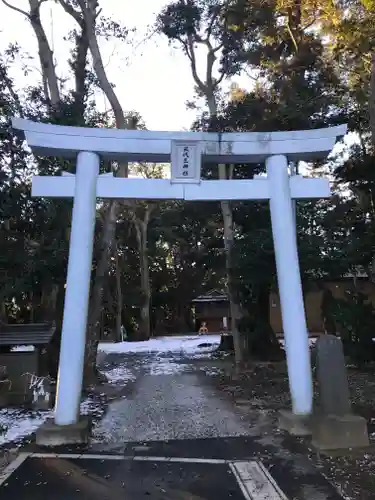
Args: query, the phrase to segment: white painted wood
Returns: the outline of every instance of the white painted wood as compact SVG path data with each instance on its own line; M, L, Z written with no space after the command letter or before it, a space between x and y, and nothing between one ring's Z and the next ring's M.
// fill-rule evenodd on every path
M202 153L202 162L209 161L224 161L230 163L252 163L266 160L266 156L281 154L286 155L291 160L309 160L323 158L331 151L337 139L344 135L346 131L345 125L323 129L291 132L253 133L228 133L222 134L206 132L167 132L133 131L99 128L99 129L60 126L43 124L15 118L12 122L14 128L23 131L29 145L35 154L52 155L74 158L79 151L91 151L95 152L105 159L114 159L128 161L146 161L161 162L170 161L172 148L171 141L201 141Z
M178 140L182 141L197 140L209 142L212 141L219 142L219 139L212 139L219 136L219 134L214 132L186 131L160 131L138 130L127 130L111 128L92 128L47 124L20 118L12 118L12 125L14 129L30 132L35 132L49 134L76 136L87 136L95 138L102 137L106 138L150 140L159 139ZM320 129L312 129L293 131L259 132L225 132L220 134L220 140L221 143L237 141L258 142L267 142L271 139L280 141L291 139L295 140L299 139L303 140L324 137L339 138L343 137L347 131L347 125L342 125Z
M330 186L328 179L320 178L307 178L300 176L289 176L290 190L290 195L292 199L308 199L323 198L327 198L331 197L331 193Z
M4 469L4 470L0 472L0 486L1 486L6 483L7 479L8 480L12 473L16 471L25 461L30 455L30 453L22 452Z
M97 184L97 196L100 198L114 198L137 199L183 199L184 195L184 186L180 184L172 184L169 179L139 179L109 178L99 178Z
M201 169L202 151L201 142L197 141L179 141L173 140L171 143L171 183L199 183L201 179Z
M272 477L260 463L255 461L249 461L247 462L241 462L231 463L230 467L238 482L244 495L247 500L288 500Z
M262 142L262 143L270 141L271 139L275 141L296 140L304 140L317 139L322 137L341 138L347 133L347 125L340 125L338 126L314 129L291 131L261 132L225 132L221 134L221 138L222 142L232 141L242 141L246 142L249 141Z
M217 180L203 181L198 185L186 185L184 199L188 200L268 200L270 197L270 185L267 178L262 179L244 180ZM291 177L289 181L290 185L291 197L298 199L309 199L330 197L331 195L328 179L317 179L295 178Z
M198 184L185 185L172 183L167 179L131 179L117 178L110 175L98 176L96 194L98 198L141 199L174 199L197 200L244 200L248 199L257 200L264 200L269 199L270 195L269 183L266 178L250 180L218 180L202 181ZM60 198L67 197L74 198L75 179L73 175L61 176L34 176L32 182L32 197L55 197ZM328 179L311 179L290 177L290 183L291 197L298 199L326 198L331 196Z
M286 351L288 372L293 412L300 415L309 415L312 411L313 394L312 389L312 378L309 343L300 272L294 214L291 197L287 157L279 155L270 157L266 160L267 174L269 180L271 221L275 253L278 284ZM304 182L297 178L296 181Z
M184 187L181 185L173 184L167 179L127 179L108 176L99 176L97 180L96 196L99 198L142 199L184 199ZM34 176L32 180L32 197L39 197L62 198L66 197L70 198L74 197L75 181L75 176Z
M332 149L335 143L335 139L329 137L327 138L323 136L315 139L308 138L304 139L274 140L271 135L270 140L262 142L238 141L232 142L230 150L227 154L221 152L221 156L227 157L230 162L232 157L244 158L249 154L257 160L266 158L268 156L282 154L294 159L296 156L300 158L318 159L327 155Z
M77 172L74 180L71 176L59 178L63 181L72 181L75 185L73 209L66 288L59 363L54 420L57 425L68 425L77 423L81 398L86 337L86 331L92 262L93 243L96 214L96 184L99 171L99 157L95 153L87 152L80 152L77 159Z
M246 133L159 132L82 128L43 124L13 118L13 127L23 131L29 146L35 154L73 158L78 156L76 177L69 175L47 178L38 176L33 179L32 196L74 197L74 208L60 360L60 371L55 418L56 424L65 425L76 422L82 376L84 341L84 329L86 322L96 198L219 200L270 200L271 214L288 362L288 366L294 413L306 414L311 412L311 375L306 325L301 286L292 205L292 199L330 197L328 180L320 179L304 179L299 176L288 178L287 161L311 160L325 157L332 149L337 139L346 133L346 125L326 129L290 132ZM107 174L98 177L99 157L125 161L140 160L158 162L171 160L172 144L175 157L173 169L173 182L165 179L120 179ZM232 181L199 181L200 160L204 162L250 163L266 161L267 179ZM178 176L183 177L177 158L179 145L174 141L198 141L199 145L194 152L194 161L188 165L189 178L198 184L183 184Z
M75 175L67 175L63 172L61 176L33 176L32 180L31 197L49 197L53 198L57 197L62 198L67 197L72 198L74 197L75 183Z
M264 200L269 199L269 183L262 180L211 180L207 181L203 181L198 185L186 185L184 200L206 200L210 201L217 200L242 200L246 199L259 200Z
M209 141L213 134L208 132L174 131L160 131L138 130L128 130L112 128L98 128L80 127L61 125L48 124L20 118L12 118L12 124L13 128L27 132L32 132L68 136L86 136L94 139L101 138L117 139L122 140L126 139L151 140L159 140L161 139L187 141L192 140L205 140Z

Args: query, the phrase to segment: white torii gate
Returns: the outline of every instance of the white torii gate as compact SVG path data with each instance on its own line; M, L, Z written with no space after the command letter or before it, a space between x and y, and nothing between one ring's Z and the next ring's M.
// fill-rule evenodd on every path
M61 427L78 423L82 382L95 220L96 198L212 200L269 200L274 244L293 413L297 415L309 415L312 410L312 380L309 347L299 266L292 199L330 198L329 182L325 179L307 179L300 176L289 176L288 161L309 161L326 157L338 139L346 134L346 125L323 129L289 132L255 133L159 132L82 128L43 124L16 118L12 122L14 128L22 131L30 148L36 154L76 159L76 173L59 176L34 176L32 183L32 196L74 198L67 279L62 332L55 417L55 423ZM114 177L110 174L99 175L100 158L122 161L171 162L172 179L127 179ZM267 177L249 180L200 180L201 163L206 161L229 164L266 162Z

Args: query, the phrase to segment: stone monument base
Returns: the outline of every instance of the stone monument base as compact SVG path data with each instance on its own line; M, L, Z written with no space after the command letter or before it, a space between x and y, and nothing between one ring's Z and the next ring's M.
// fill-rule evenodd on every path
M48 421L39 428L36 433L36 444L42 446L55 446L79 444L87 444L89 439L91 428L91 419L82 416L78 423L64 426L57 425L52 421Z
M311 435L311 417L301 416L293 414L291 410L280 410L279 413L278 425L279 429L287 431L290 434L294 436L306 436Z
M312 443L315 448L319 450L333 450L355 448L359 448L369 446L369 439L366 419L356 415L348 414L343 416L337 416L333 415L325 416L321 416L314 418L312 429Z

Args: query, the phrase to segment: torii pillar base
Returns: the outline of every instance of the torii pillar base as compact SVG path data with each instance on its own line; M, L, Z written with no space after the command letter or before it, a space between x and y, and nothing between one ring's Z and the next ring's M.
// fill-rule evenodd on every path
M278 428L287 432L291 435L296 436L309 436L312 434L311 425L311 416L297 415L289 410L280 410L278 420Z
M55 424L53 420L45 422L36 432L36 444L40 446L54 447L58 446L77 445L88 444L91 431L91 419L85 415L84 417L80 417L80 419L77 423L69 425L63 425L63 426Z

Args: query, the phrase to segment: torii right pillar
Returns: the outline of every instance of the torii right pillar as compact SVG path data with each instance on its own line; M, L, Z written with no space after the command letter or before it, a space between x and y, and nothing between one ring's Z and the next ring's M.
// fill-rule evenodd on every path
M280 300L287 361L293 414L304 416L311 414L313 396L309 340L306 322L297 246L295 221L290 190L290 182L287 157L283 155L275 155L266 159L267 174L270 190L270 208Z
M294 435L311 435L309 421L313 408L313 392L311 362L308 331L306 320L297 245L295 214L291 196L287 157L283 155L275 155L267 158L266 163L267 174L270 190L270 208L280 301L290 390L292 402L292 412L282 409L279 416L279 427Z

